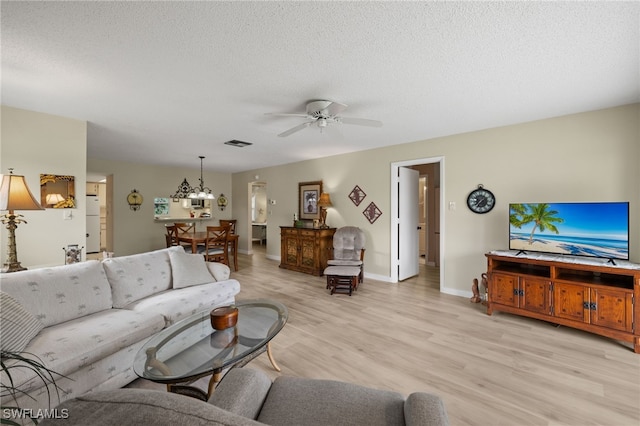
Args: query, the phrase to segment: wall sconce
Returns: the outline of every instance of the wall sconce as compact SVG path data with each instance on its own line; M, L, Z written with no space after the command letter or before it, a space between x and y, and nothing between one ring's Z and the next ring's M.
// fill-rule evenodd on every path
M321 193L319 200L317 204L320 208L320 215L322 223L319 227L325 229L330 227L326 225L327 207L332 207L332 203L330 198L330 194L326 193Z
M127 199L127 201L131 210L135 211L139 210L143 202L143 198L141 194L135 189L134 189L128 194Z
M13 169L9 168L9 175L3 175L0 187L0 210L8 210L9 212L0 218L0 222L7 225L8 233L8 258L4 265L3 272L12 272L26 270L17 259L17 253L15 235L15 230L20 223L27 223L25 220L21 219L22 215L18 214L14 214L14 210L42 210L44 209L36 200L30 191L23 176L13 174Z
M220 210L223 211L226 207L228 203L228 201L225 195L221 193L217 199L217 203Z

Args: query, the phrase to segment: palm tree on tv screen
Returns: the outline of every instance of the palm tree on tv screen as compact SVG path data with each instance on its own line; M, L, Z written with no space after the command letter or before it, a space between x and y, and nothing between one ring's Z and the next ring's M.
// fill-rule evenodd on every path
M558 223L563 223L564 219L557 217L558 211L554 210L550 210L549 204L543 203L537 204L530 204L522 205L520 204L512 206L513 213L510 214L510 223L515 227L520 228L524 225L533 222L534 224L530 234L528 243L532 245L534 234L538 228L542 233L547 230L559 235L559 229L553 224Z

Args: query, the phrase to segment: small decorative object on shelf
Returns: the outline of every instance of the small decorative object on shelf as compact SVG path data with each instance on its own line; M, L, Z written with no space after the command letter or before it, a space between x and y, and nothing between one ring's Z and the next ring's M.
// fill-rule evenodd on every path
M143 202L143 198L141 194L134 188L128 195L127 197L127 201L131 210L135 211L139 210Z
M366 194L357 184L353 189L349 195L349 197L353 203L357 206L359 206L366 196Z
M238 309L233 306L223 306L214 309L210 312L211 322L212 327L216 330L223 330L235 326L237 322L238 313Z
M82 251L84 248L84 246L80 248L78 244L72 244L74 245L69 245L65 248L61 248L65 251L65 265L70 264L77 263L82 261Z

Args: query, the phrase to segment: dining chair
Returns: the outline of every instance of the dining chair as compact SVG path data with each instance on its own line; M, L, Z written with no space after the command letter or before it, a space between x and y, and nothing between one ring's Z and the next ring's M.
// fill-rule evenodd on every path
M174 224L177 228L178 233L195 233L195 224L192 222L186 223L178 222L174 222Z
M175 224L171 225L165 225L166 232L165 236L166 240L166 244L167 248L179 245L176 237L177 233L177 228Z
M195 223L191 222L174 222L174 226L176 227L176 234L181 234L188 233L195 234L196 230ZM186 251L191 251L191 245L186 243L179 243ZM202 252L204 249L204 244L198 244L198 252Z
M237 271L238 269L238 264L236 256L237 251L236 244L238 240L236 232L236 227L237 219L231 219L227 220L219 219L220 226L230 226L229 237L229 244L228 248L230 255L233 254L234 258L234 270Z
M219 220L220 226L230 226L230 234L236 234L236 226L237 220L233 219L225 220L221 219Z
M206 232L205 249L203 253L206 261L223 263L229 266L229 262L228 245L229 247L228 235L230 230L229 226L206 226Z

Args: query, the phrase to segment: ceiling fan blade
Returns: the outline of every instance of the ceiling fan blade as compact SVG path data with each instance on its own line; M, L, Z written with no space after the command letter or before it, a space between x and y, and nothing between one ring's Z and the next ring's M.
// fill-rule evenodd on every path
M265 113L265 115L280 116L287 116L302 117L306 118L308 117L307 114L301 113Z
M361 118L345 117L336 117L338 121L339 121L345 124L349 124L366 126L371 127L382 127L383 123L377 120L365 119Z
M277 135L280 137L284 137L288 136L305 128L312 124L315 120L311 120L303 123L292 128L286 131L279 134Z
M329 116L335 116L346 109L347 105L336 102L331 102L326 108L327 112Z

